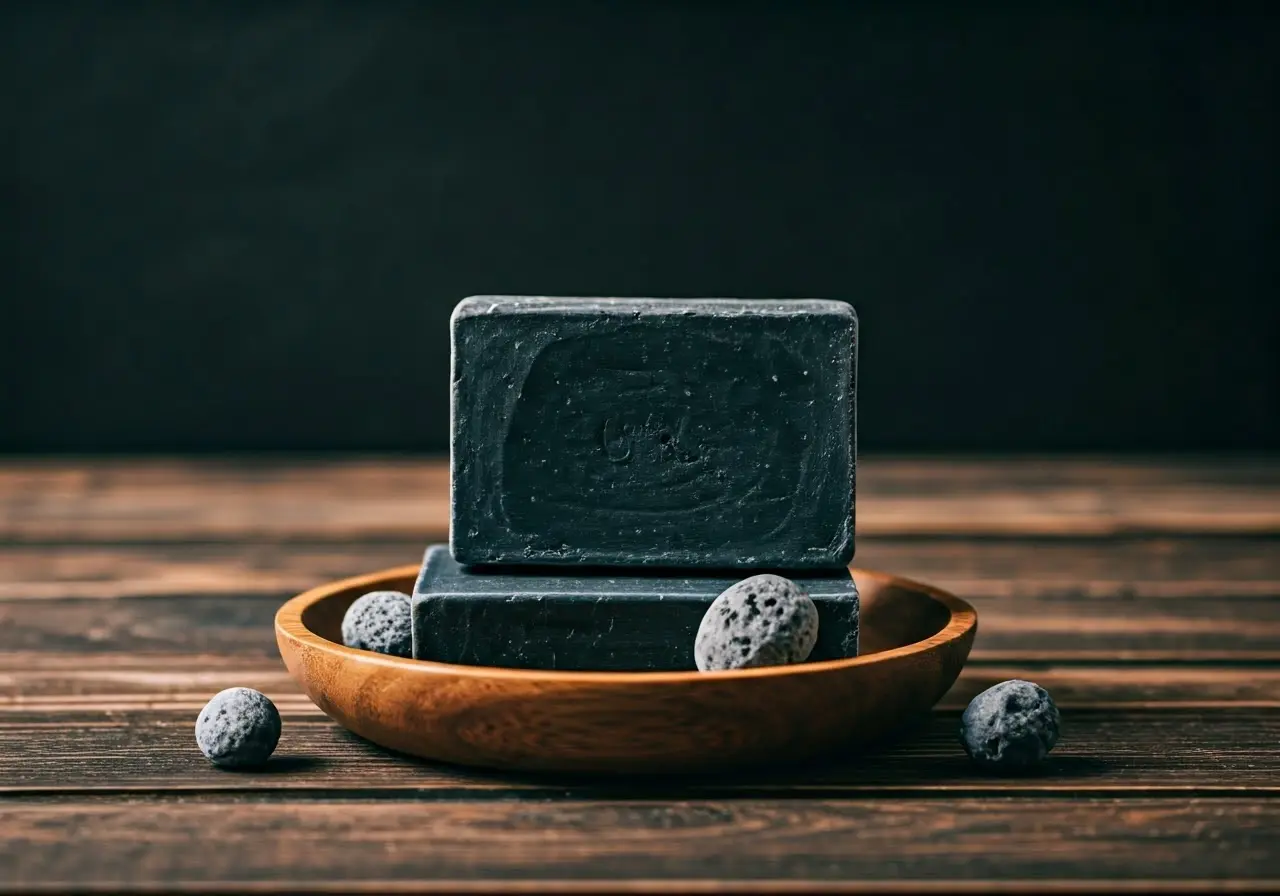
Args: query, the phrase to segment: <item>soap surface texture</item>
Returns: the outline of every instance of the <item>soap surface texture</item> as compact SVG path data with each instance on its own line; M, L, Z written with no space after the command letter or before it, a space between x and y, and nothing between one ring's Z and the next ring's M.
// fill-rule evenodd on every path
M742 577L731 574L687 575L647 571L590 570L576 576L551 571L467 569L457 564L444 544L429 547L412 596L413 652L417 659L472 665L571 670L626 671L695 671L694 646L701 622L712 602ZM846 570L795 573L790 577L807 592L819 611L819 634L810 661L857 655L859 603L855 584Z
M853 559L856 423L856 316L848 303L819 300L575 299L481 296L461 301L452 317L452 485L451 548L460 563L640 566L695 568L836 569Z

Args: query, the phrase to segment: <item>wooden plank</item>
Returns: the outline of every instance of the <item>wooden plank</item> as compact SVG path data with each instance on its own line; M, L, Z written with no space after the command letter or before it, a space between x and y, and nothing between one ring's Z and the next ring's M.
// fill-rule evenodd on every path
M1280 594L1280 542L1264 538L1163 538L1076 540L960 540L866 539L859 546L857 565L888 571L943 587L965 596L1012 598L1048 593L1120 601L1134 594L1155 598L1265 597ZM105 598L189 594L292 594L328 580L418 561L426 540L394 540L327 544L267 542L137 545L0 545L0 599Z
M120 458L116 459L7 461L0 471L0 540L115 541L255 540L263 537L341 539L393 536L438 539L448 531L448 471L446 462L399 459L176 459Z
M951 588L976 604L983 624L974 660L1017 662L1023 660L1274 660L1280 652L1280 553L1272 540L1161 540L1105 543L873 542L865 552L871 563ZM257 545L166 545L156 548L128 547L20 546L0 550L0 649L137 650L207 650L250 655L275 654L268 628L276 606L294 592L327 579L411 560L420 546L395 542L337 547L272 543ZM22 601L46 601L67 594L77 599L24 608ZM121 606L96 608L88 600L116 598Z
M169 653L127 654L98 653L88 662L83 656L20 652L0 654L0 715L16 712L121 712L150 709L177 709L195 714L215 692L231 686L252 686L271 696L283 712L318 715L318 711L292 681L278 658ZM1017 666L970 662L941 706L962 707L982 689L1011 678L1030 678L1050 690L1060 706L1072 708L1150 707L1155 708L1280 707L1280 668L1269 666L1140 665L1136 666L1028 664Z
M867 752L815 767L717 777L604 780L562 775L521 776L481 772L422 762L387 752L354 736L330 721L287 713L283 737L272 764L261 772L229 773L216 770L200 756L193 739L194 710L111 713L17 713L0 716L0 755L24 758L0 765L0 795L111 792L323 791L328 793L377 791L484 792L581 797L733 795L948 794L966 793L1037 794L1052 793L1089 794L1280 795L1280 710L1149 711L1067 711L1059 745L1037 773L1004 779L974 770L957 743L958 711L934 712L891 741Z
M1105 536L1129 533L1276 533L1280 515L1275 499L1280 486L1280 457L1227 457L1176 461L1160 458L1052 458L1025 456L1013 458L859 458L859 528L862 532L862 497L868 498L872 515L866 535L921 535L952 534L1061 537L1066 536Z
M1265 708L1280 707L1280 668L1273 665L1232 667L1199 666L1177 663L1165 665L1082 665L1026 664L1018 666L971 661L965 668L956 684L940 703L944 707L962 707L983 690L1003 681L1018 678L1033 680L1050 691L1059 706L1067 708L1216 708L1225 706Z
M1280 595L1280 542L1264 538L1182 538L1163 536L1137 539L1003 540L956 539L932 540L871 538L860 542L855 565L884 570L939 586L964 597L1021 599L1030 595L1053 594L1083 599L1123 600L1129 597L1215 599L1219 597Z
M649 891L697 886L756 890L825 882L852 891L959 882L989 890L994 882L1046 889L1045 882L1126 883L1135 888L1184 888L1188 880L1215 888L1258 888L1280 886L1280 801L1249 799L908 799L614 800L557 802L324 800L278 802L255 798L208 797L136 801L28 800L10 803L0 820L0 891L65 888L205 890L218 886L267 892L306 890L373 892L454 889Z
M1274 596L1224 597L1213 600L1171 600L1134 595L1122 600L1083 600L1073 593L1048 592L1009 599L967 595L979 612L980 630L972 655L974 661L1003 663L1135 660L1165 662L1272 662L1280 660L1280 600ZM287 595L218 596L205 594L133 598L0 601L0 652L65 652L79 655L193 652L249 657L276 656L273 616Z
M130 545L0 545L0 600L93 599L180 595L263 595L274 598L291 595L330 580L420 561L427 542L390 541L355 544L257 543Z
M982 627L971 657L985 662L1070 661L1245 661L1280 662L1280 602L1274 596L1195 601L1177 601L1139 596L1117 601L1098 600L1086 601L1073 594L1049 593L1021 599L1006 600L974 598Z
M442 540L447 530L448 505L447 462L399 458L175 460L133 458L63 461L10 459L0 466L0 541L54 541L59 542L302 539L343 541L389 537ZM1140 533L1223 533L1273 535L1280 533L1280 458L1234 458L1206 461L1058 459L904 459L865 457L859 463L858 528L860 537L947 535L1074 537Z

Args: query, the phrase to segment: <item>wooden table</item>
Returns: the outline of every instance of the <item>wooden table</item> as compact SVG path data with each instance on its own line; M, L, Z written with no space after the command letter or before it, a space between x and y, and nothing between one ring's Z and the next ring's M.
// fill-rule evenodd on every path
M284 891L535 890L899 889L1280 888L1280 461L928 460L867 458L859 471L858 563L938 583L973 601L982 622L970 666L933 716L898 742L834 767L688 785L506 777L438 767L401 758L359 741L323 717L288 679L273 644L272 614L284 598L322 580L414 561L427 541L445 538L448 474L439 462L370 459L293 461L6 461L0 471L0 890L98 888ZM1010 677L1029 677L1050 689L1064 711L1064 738L1040 775L985 778L969 767L955 739L959 709L979 690ZM195 714L213 692L235 684L260 688L277 701L286 723L274 767L258 775L218 772L199 755L192 737Z

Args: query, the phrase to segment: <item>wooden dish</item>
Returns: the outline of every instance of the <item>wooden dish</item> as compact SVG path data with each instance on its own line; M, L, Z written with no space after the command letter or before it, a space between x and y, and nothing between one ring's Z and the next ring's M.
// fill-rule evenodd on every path
M861 656L852 659L712 673L682 672L605 673L525 670L454 665L392 657L344 647L340 642L341 620L350 603L366 592L386 589L410 592L418 571L416 564L338 581L305 592L280 607L275 622L278 645L288 670L322 711L356 734L385 747L424 758L468 765L515 770L599 772L688 772L811 758L881 737L916 714L932 707L951 687L966 661L977 629L976 612L965 601L935 588L879 572L852 570L861 595Z

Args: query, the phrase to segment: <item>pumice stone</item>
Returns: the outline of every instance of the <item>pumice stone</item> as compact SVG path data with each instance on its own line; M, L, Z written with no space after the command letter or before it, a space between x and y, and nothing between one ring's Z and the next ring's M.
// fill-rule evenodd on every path
M195 728L197 744L204 755L215 765L227 768L248 768L263 765L274 751L281 733L281 719L275 706L265 695L251 688L237 687L222 691L214 696L199 714Z
M702 619L696 638L694 650L697 669L708 671L801 663L808 659L818 639L819 613L813 600L795 582L777 575L760 574L736 583L716 598Z
M458 562L468 565L502 564L640 566L675 568L834 569L845 568L854 554L854 525L857 319L850 304L824 300L657 299L476 296L461 301L451 318L451 549Z
M1028 767L1042 760L1056 744L1060 729L1060 714L1049 693L1041 687L1028 681L1015 679L999 683L976 696L962 715L960 734L962 744L967 754L979 765L995 770L1015 770Z
M428 547L413 595L414 656L419 659L479 666L590 671L694 671L694 642L706 612L715 599L738 580L733 573L636 569L585 569L572 571L529 567L499 568L463 567L454 560L445 544ZM858 655L859 596L848 570L817 570L792 573L817 606L820 626L817 644L810 658L832 659Z
M342 623L343 644L349 647L404 657L412 657L412 631L409 595L393 591L378 591L368 593L360 597L348 608Z

